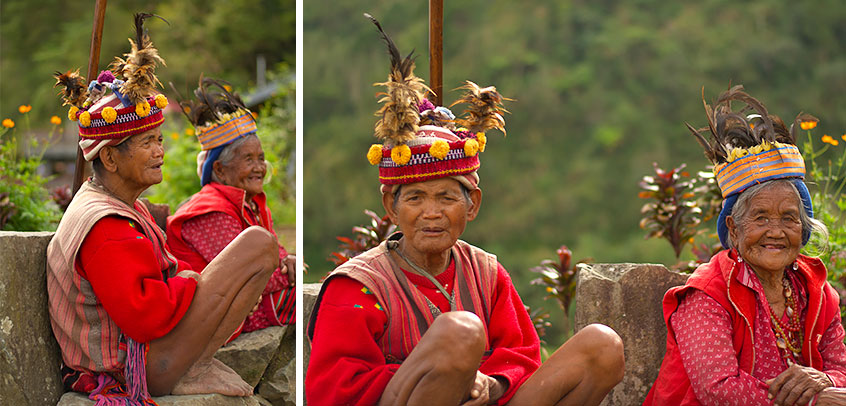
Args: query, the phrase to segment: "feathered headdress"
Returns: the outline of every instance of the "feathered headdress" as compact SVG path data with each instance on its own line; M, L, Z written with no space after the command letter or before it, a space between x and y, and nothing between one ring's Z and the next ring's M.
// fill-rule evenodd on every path
M431 91L420 78L415 76L413 52L402 58L395 44L382 28L379 22L369 14L364 14L378 29L380 36L387 46L391 64L388 80L374 85L387 87L387 91L379 93L381 106L376 115L379 119L375 126L375 136L385 144L373 144L367 154L369 162L374 165L379 165L380 180L383 185L397 185L447 177L454 177L471 189L476 189L478 182L476 171L480 165L478 152L484 151L486 144L485 130L498 129L505 134L505 122L502 114L507 112L502 106L503 100L511 100L501 96L493 86L482 88L469 80L461 89L467 90L465 94L453 104L466 103L465 117L457 119L448 108L434 105L424 97L426 93Z
M770 113L762 103L745 92L742 85L736 85L719 95L713 107L705 101L703 88L703 102L708 123L707 127L698 130L686 123L687 127L704 149L706 157L714 164L715 177L725 200L717 222L718 234L723 245L728 248L726 218L731 215L734 204L742 192L753 185L777 179L791 179L799 193L807 215L813 217L810 195L803 181L805 173L804 159L796 145L797 133L801 121L819 121L809 114L800 113L789 129L779 117ZM740 102L745 105L737 111L732 110L732 102ZM803 242L807 241L808 233L804 233Z
M228 83L219 79L205 78L201 74L198 86L194 92L195 100L183 100L173 83L169 84L176 94L182 111L195 128L195 133L201 145L201 151L197 156L198 173L202 186L210 182L214 163L218 158L225 147L239 138L256 133L257 129L255 118L246 106L238 94L231 91L232 86Z
M71 105L67 118L73 121L78 121L81 147L87 160L93 160L102 146L116 144L133 135L139 134L157 127L163 123L162 109L168 104L167 98L156 91L156 85L161 85L155 75L156 64L164 62L153 45L143 26L144 20L150 16L161 17L148 13L139 13L134 15L135 40L130 39L131 51L123 56L127 59L117 58L111 65L114 71L104 70L86 86L85 79L80 76L78 70L64 73L55 72L56 86L63 86L64 105ZM111 90L111 95L106 95L107 90Z

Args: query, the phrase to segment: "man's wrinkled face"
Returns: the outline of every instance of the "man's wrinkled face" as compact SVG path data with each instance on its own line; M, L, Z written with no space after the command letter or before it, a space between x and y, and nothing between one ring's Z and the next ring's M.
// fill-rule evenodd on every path
M466 196L459 181L449 178L440 179L403 185L396 196L388 195L383 201L392 219L403 233L408 254L415 256L440 254L450 249L462 234L468 221L474 219L479 205Z
M114 147L118 154L117 173L124 181L145 189L150 186L160 183L163 179L162 170L164 151L162 141L161 129L157 127L140 134L135 135L123 142L128 145L123 152L120 148Z

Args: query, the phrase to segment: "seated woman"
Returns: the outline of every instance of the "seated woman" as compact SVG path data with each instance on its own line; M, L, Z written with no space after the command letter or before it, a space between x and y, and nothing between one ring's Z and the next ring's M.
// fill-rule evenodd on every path
M831 388L846 386L846 350L837 294L826 281L826 269L820 259L799 254L813 233L825 245L828 235L825 226L814 218L809 193L804 181L804 161L795 145L796 128L788 130L781 119L768 113L762 104L736 86L721 95L713 109L706 104L713 143L691 128L715 166L714 171L725 201L718 222L718 234L725 249L697 269L685 286L669 289L663 300L664 316L668 326L667 351L658 377L643 405L803 405L828 399L837 392ZM731 110L731 101L745 103L757 113L745 116Z
M176 257L189 263L198 273L245 229L251 226L260 226L275 235L271 215L263 188L267 168L260 140L256 134L256 124L251 112L246 108L238 95L227 91L221 82L208 78L202 79L195 93L198 100L180 103L196 130L202 149L198 158L198 174L203 188L176 211L167 221L167 245ZM230 341L241 333L295 322L294 256L288 255L284 247L278 246L279 257L283 265L273 273L259 300L259 304L243 323L243 329L234 333Z
M202 275L191 270L187 263L178 260L165 248L165 236L138 198L145 189L162 181L163 150L160 126L164 120L162 110L169 103L164 95L156 94L154 70L160 58L143 29L144 13L135 18L137 34L130 53L112 65L115 72L105 71L89 84L76 71L57 75L58 83L64 85L65 102L70 105L69 118L79 122L80 145L86 160L92 162L94 176L82 185L66 211L47 250L47 288L51 325L62 352L62 379L66 389L86 393L98 404L154 405L149 395L216 393L234 396L252 396L253 390L241 377L212 356L246 317L279 263L276 243L271 233L260 227L247 228L208 265ZM111 89L112 93L104 97L104 90Z

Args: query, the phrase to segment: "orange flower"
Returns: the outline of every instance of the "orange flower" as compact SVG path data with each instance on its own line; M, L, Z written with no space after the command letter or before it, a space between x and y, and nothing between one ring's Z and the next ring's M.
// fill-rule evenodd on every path
M50 122L55 125L59 125L61 124L61 120L57 115L56 117L55 115L50 118Z
M2 126L8 128L13 128L15 125L14 121L8 118L7 118L2 121Z
M845 134L841 136L841 140L842 138L845 142L846 140L846 134Z
M817 121L807 120L802 120L804 121L800 121L800 125L801 129L805 130L809 130L815 128L817 125Z
M825 143L827 143L831 145L836 146L839 144L839 141L828 135L823 135L822 140Z
M22 114L24 114L28 112L32 109L31 105L21 105L20 107L19 105L18 111Z

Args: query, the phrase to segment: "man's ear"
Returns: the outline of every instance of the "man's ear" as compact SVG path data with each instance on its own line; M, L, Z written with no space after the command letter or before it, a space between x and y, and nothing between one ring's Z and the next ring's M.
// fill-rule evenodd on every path
M117 171L117 163L120 159L119 153L118 149L113 146L105 146L99 150L98 155L104 168L107 172L116 173Z
M467 215L467 221L471 221L475 219L478 214L481 205L482 199L482 193L481 189L477 188L469 192L470 199L472 203L472 207L469 208Z
M394 208L394 204L395 200L394 198L394 194L389 191L382 194L382 202L384 209L385 207L386 212L390 219L393 224L398 225L398 216Z

